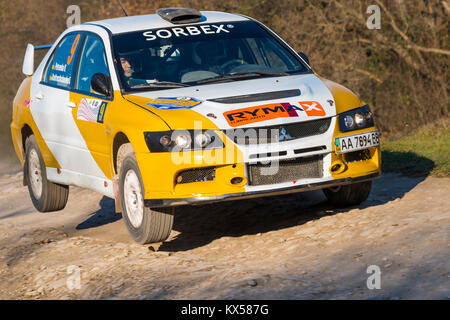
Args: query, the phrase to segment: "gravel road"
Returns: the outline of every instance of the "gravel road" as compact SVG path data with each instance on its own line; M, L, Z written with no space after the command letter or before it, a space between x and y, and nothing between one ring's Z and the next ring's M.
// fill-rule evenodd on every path
M286 196L237 201L180 209L176 212L174 229L169 239L163 243L143 246L135 244L128 235L120 214L114 214L114 201L88 190L71 187L68 206L61 212L42 214L34 210L26 187L22 187L22 174L0 175L0 299L450 299L450 178L411 178L387 173L375 181L370 198L360 206L338 210L327 204L320 190ZM370 265L381 270L380 288L368 289L368 281L373 284L374 274L367 272Z

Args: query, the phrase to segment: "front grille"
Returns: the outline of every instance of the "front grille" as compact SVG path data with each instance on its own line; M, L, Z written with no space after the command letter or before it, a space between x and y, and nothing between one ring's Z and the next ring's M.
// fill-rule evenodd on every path
M317 135L325 133L329 129L331 122L331 118L325 118L316 120L289 124L264 127L245 128L224 130L224 133L233 141L238 144L249 145L256 144L275 143Z
M248 170L250 179L249 184L255 186L280 183L294 181L307 178L321 178L323 175L323 156L319 155L310 157L281 160L279 161L278 170L276 170L276 162L265 164L260 163L248 165Z
M362 150L351 152L345 154L345 159L347 163L358 161L370 160L372 156L371 155L370 151L367 149L363 149L365 150Z
M271 92L267 92L261 93L226 97L207 100L210 101L227 104L242 103L259 101L264 100L269 100L286 98L290 97L299 96L301 93L299 89L292 90L288 90Z
M208 167L206 168L201 168L183 171L177 176L176 181L177 184L182 184L195 182L212 181L215 179L215 167Z

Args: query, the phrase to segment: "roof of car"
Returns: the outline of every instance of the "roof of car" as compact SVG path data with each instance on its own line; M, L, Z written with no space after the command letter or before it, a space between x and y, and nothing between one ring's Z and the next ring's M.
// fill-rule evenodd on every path
M110 30L114 34L124 33L128 32L158 28L168 28L178 26L181 24L174 24L165 20L156 14L148 14L150 15L130 16L110 19L91 22L88 23L102 26ZM249 19L240 15L228 13L212 11L201 11L204 18L200 21L196 23L187 23L189 24L212 23L219 23L237 21L245 21Z

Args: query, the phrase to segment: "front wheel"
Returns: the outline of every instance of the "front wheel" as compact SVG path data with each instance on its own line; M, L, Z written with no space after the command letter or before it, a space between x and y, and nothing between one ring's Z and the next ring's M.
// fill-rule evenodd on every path
M371 189L372 181L363 182L346 185L324 189L322 190L330 203L338 207L344 207L357 205L361 203L367 199L370 193Z
M133 240L141 244L162 242L168 238L172 229L173 224L174 212L174 208L158 208L154 209L146 208L144 204L144 191L142 179L137 162L133 153L129 153L124 159L119 174L119 183L120 197L124 221L129 232Z

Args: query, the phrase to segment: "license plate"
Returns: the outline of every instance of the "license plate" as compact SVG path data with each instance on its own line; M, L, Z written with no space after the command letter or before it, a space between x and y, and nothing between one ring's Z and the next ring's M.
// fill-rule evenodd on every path
M370 132L343 137L335 138L335 149L336 153L345 153L360 150L379 145L379 135L378 131L372 131Z

